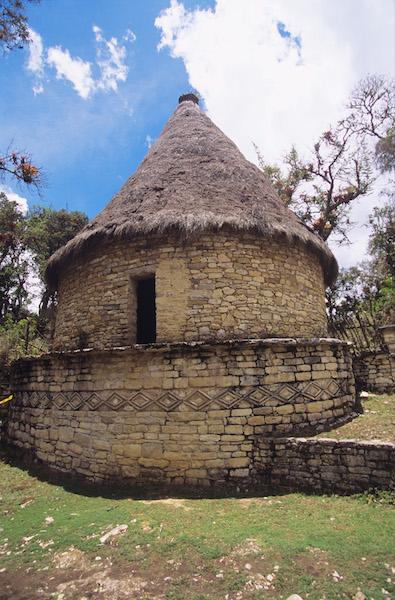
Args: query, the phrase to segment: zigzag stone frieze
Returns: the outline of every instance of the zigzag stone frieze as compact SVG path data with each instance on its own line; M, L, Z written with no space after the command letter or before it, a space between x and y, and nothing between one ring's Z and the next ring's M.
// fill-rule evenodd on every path
M90 411L128 411L161 410L168 412L174 411L182 404L189 409L197 411L217 408L226 409L237 408L242 402L244 407L246 402L253 407L263 407L269 405L293 404L324 400L349 394L348 379L325 380L325 385L314 381L295 383L288 383L268 385L261 385L245 388L233 388L223 389L216 393L209 393L198 389L192 393L165 391L137 392L127 396L119 392L106 393L102 392L63 392L53 393L37 391L30 392L26 391L14 394L14 404L29 408L51 409L77 411L81 410Z

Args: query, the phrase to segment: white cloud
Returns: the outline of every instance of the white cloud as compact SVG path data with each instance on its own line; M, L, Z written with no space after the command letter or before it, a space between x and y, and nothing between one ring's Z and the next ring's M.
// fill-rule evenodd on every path
M154 23L162 31L158 49L168 48L172 56L183 60L192 86L204 96L209 116L232 138L250 159L255 159L251 141L256 142L265 156L272 161L281 158L282 153L294 142L305 147L338 116L338 111L354 84L369 71L382 73L392 70L391 46L393 38L391 0L334 0L329 3L324 0L217 0L215 9L187 11L180 0L171 0L170 7L162 12ZM380 30L380 41L366 49L366 39L377 39ZM281 35L281 26L290 36ZM388 46L386 53L383 38Z
M152 148L151 147L155 141L149 134L147 134L146 139L146 144L148 148Z
M171 0L169 8L161 12L155 23L161 34L158 50L168 49L172 57L183 59L191 87L197 90L203 96L209 117L234 141L249 160L257 161L252 142L256 144L267 161L280 163L283 155L294 144L303 152L309 148L318 136L339 118L341 109L355 84L369 73L392 74L394 61L393 46L394 17L392 0L297 0L216 0L215 8L187 10L180 0ZM364 206L374 207L377 197L364 199ZM369 231L363 229L358 238L366 240Z
M114 37L107 41L102 34L102 30L98 27L94 25L93 29L95 36L97 46L96 57L96 61L101 70L101 77L96 83L96 87L105 91L113 90L117 91L118 81L126 81L128 72L128 68L124 63L127 54L125 46L119 45L118 40ZM127 34L131 34L130 29Z
M124 40L130 42L130 43L134 43L136 40L137 39L135 34L129 29L127 29L126 33L123 37Z
M35 97L38 94L43 93L44 89L43 83L41 81L39 82L38 82L34 85L33 85L32 89L34 93Z
M71 58L69 50L63 51L59 46L48 48L48 54L47 61L49 65L54 67L57 73L56 76L58 80L64 78L70 81L74 86L74 88L82 98L87 99L95 86L94 81L91 75L91 63L85 62L78 57L76 58Z
M32 88L35 95L43 92L44 88L41 80L42 80L44 73L45 60L43 54L44 48L41 35L29 28L29 34L32 42L28 45L29 53L28 60L25 67L35 76L36 82Z
M30 30L32 42L29 46L29 54L26 68L34 74L35 82L32 88L35 94L44 92L43 79L46 66L54 67L56 71L56 78L70 81L77 92L83 99L87 99L99 91L117 91L119 82L126 82L129 69L125 63L127 56L126 46L120 43L114 36L109 41L104 38L101 28L93 25L93 32L95 37L96 53L96 64L100 70L100 76L95 79L92 75L93 62L83 60L79 57L72 57L68 49L64 50L59 46L45 48L41 37L35 30ZM135 34L128 28L125 35L121 38L126 42L133 43L136 39Z
M35 74L39 76L43 75L44 64L43 51L43 46L42 37L36 32L32 29L29 29L29 33L31 40L31 42L28 47L29 51L29 55L28 60L26 67Z

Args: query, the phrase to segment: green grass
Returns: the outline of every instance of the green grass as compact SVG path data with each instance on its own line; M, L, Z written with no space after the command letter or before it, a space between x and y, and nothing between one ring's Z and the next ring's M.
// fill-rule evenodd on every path
M393 443L395 442L395 394L390 395L388 394L378 395L370 393L368 397L361 400L364 412L351 422L335 430L321 434L317 438L328 437L338 439L354 439L363 441L378 440Z
M101 591L101 597L121 600L125 598L177 600L258 599L285 599L294 592L309 600L353 599L359 588L368 600L388 600L395 591L394 510L395 493L387 491L373 491L347 497L296 493L248 497L207 497L204 492L170 498L158 491L121 493L116 490L74 488L58 480L43 479L38 473L30 472L3 454L0 461L0 598L39 600L57 599L72 600L91 599ZM362 434L371 428L372 419L378 418L386 431L394 396L371 397L365 401L365 419L360 426ZM127 531L102 543L99 538L118 525L128 525Z
M48 593L55 593L60 575L74 578L81 585L96 566L103 565L121 581L131 570L149 584L144 594L129 597L202 600L242 594L241 598L281 598L296 593L311 600L352 597L360 587L367 597L376 600L388 598L393 586L387 580L394 576L386 565L394 566L393 541L395 537L393 496L390 492L370 493L347 497L306 495L297 493L248 498L199 498L143 500L135 498L95 496L38 479L19 467L3 461L0 465L1 488L0 547L1 568L0 581L31 580L45 568ZM60 555L78 551L85 561L82 573L78 562L68 568L56 569ZM119 524L128 524L126 532L100 545L100 536ZM81 597L82 593L71 590L65 592L65 600ZM25 597L13 589L14 600ZM332 572L337 572L341 578L335 581ZM268 575L274 575L272 582L267 580Z

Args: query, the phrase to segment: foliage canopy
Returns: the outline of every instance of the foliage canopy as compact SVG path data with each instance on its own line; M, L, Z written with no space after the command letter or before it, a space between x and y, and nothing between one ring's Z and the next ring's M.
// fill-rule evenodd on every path
M0 0L0 45L4 54L8 51L21 48L30 41L29 28L28 29L27 17L25 13L26 9L26 3L39 4L41 0Z

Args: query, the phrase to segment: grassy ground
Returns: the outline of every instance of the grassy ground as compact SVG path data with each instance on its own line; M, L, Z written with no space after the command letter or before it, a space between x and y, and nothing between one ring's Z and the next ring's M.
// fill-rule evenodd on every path
M362 399L362 403L364 412L351 422L335 430L316 436L320 438L327 437L338 439L377 440L393 443L395 443L395 394L391 395L387 394L377 395L369 393L368 397Z
M295 593L308 600L358 599L358 591L369 600L381 600L395 597L394 495L388 492L374 492L346 497L267 493L250 497L211 497L201 494L168 497L163 494L120 494L115 490L92 491L42 479L3 456L0 465L0 600L89 600L95 598L106 600L206 600L285 599ZM390 437L394 432L389 416L395 396L380 396L365 400L366 414L341 429L353 427L352 431L337 430L336 437L378 437L376 433Z

